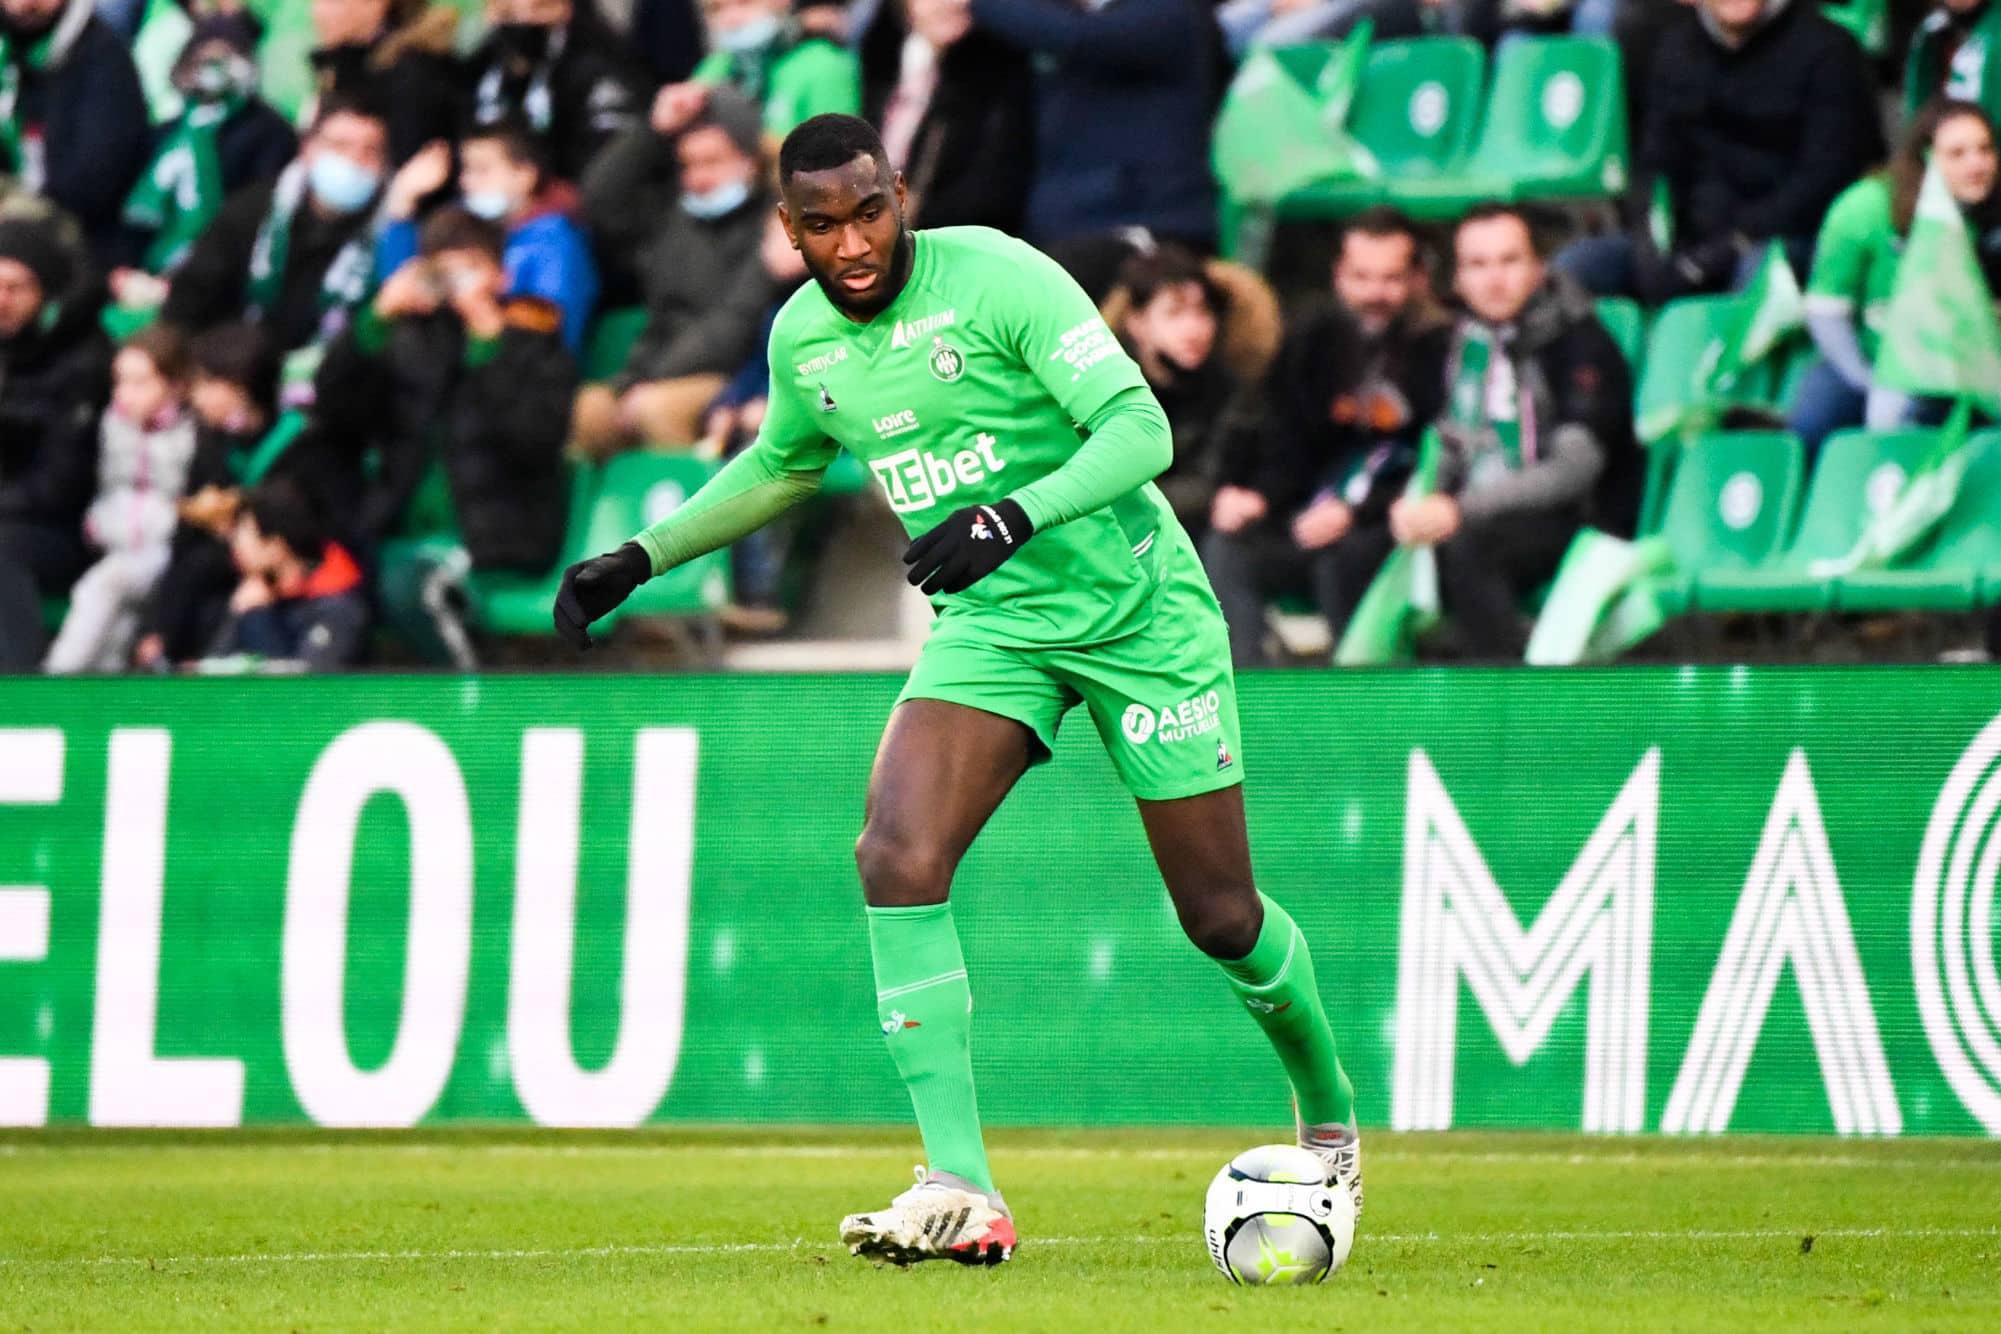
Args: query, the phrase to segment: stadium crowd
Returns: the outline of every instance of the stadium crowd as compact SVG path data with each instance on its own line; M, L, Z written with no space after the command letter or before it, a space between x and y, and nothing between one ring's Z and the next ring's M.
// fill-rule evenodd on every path
M1466 654L1520 657L1523 599L1548 582L1580 528L1634 533L1646 464L1634 428L1635 373L1592 298L1624 293L1645 305L1746 286L1773 245L1798 272L1817 361L1794 386L1785 418L1810 448L1844 426L1938 420L1938 406L1872 383L1874 344L1928 163L1937 163L1969 222L1990 287L2001 283L1994 119L2001 95L1993 0L1943 0L1911 37L1899 82L1812 0L666 0L505 0L461 8L419 0L0 0L0 671L162 670L232 658L325 670L390 657L472 664L480 631L463 590L476 575L546 576L565 553L573 472L637 448L722 456L753 439L767 390L763 334L805 271L773 219L775 144L793 126L822 111L867 115L909 183L914 226L986 225L1022 234L1061 260L1102 305L1169 413L1176 452L1161 487L1202 549L1241 665L1266 660L1268 603L1306 598L1339 633L1387 554L1404 544L1436 550L1440 598ZM1234 62L1265 45L1344 35L1367 19L1377 40L1449 32L1500 45L1558 31L1611 35L1626 65L1633 166L1612 225L1488 202L1441 226L1377 205L1344 219L1327 282L1277 294L1257 269L1221 258L1211 132ZM781 620L780 547L752 541L737 553L736 596L745 626ZM1433 486L1405 494L1427 429L1443 443ZM620 316L631 334L605 361L597 334Z

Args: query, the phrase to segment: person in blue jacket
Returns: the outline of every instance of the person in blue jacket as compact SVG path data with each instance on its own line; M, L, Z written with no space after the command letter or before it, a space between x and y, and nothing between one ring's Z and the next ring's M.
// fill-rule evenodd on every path
M572 352L580 355L601 285L584 231L572 216L581 203L573 186L548 174L539 143L524 126L504 121L471 130L460 143L458 179L462 202L469 212L504 227L507 297L530 297L550 303L561 312L563 340ZM385 209L389 221L377 242L376 273L385 278L418 252L418 204L445 184L451 169L451 149L441 142L426 146L399 171L388 192Z

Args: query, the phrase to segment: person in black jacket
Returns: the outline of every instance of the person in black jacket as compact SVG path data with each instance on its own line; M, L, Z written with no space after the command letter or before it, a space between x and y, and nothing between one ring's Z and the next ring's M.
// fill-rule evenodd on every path
M1746 278L1768 240L1784 243L1797 271L1805 273L1819 225L1835 197L1887 154L1870 69L1853 35L1822 15L1813 0L1705 0L1668 23L1654 52L1645 123L1638 137L1626 232L1583 239L1558 256L1557 265L1598 295L1633 294L1650 305L1691 293L1725 290ZM1664 230L1651 217L1657 183L1664 183L1669 207Z
M148 275L172 272L229 196L250 185L273 183L298 152L297 135L279 112L257 95L258 73L254 58L262 28L247 11L209 16L197 23L171 73L172 83L187 103L180 117L159 129L150 162L126 201L117 258L122 265L142 267ZM130 275L114 273L111 290L124 301Z
M374 262L373 211L382 191L386 164L386 128L382 114L367 104L333 96L322 101L314 128L275 185L250 186L229 199L177 269L160 317L190 333L243 319L264 326L281 353L293 357L284 388L284 407L310 403L311 369L321 348L347 324L372 287Z
M464 666L470 651L449 590L467 570L540 574L551 568L562 550L569 503L564 449L579 373L562 339L560 310L549 301L507 296L501 228L455 205L436 212L421 231L419 255L392 274L352 329L333 345L319 375L323 425L340 413L340 433L365 432L379 451L382 466L361 514L367 536L405 538L382 553L384 614L423 649L433 636Z
M642 122L646 109L636 76L618 40L584 0L489 0L489 13L494 22L490 37L468 59L472 86L471 121L481 126L512 119L530 127L544 142L553 172L564 179L578 181L600 148L617 134Z
M860 42L864 118L880 126L893 165L904 174L909 195L908 216L913 226L983 225L1018 232L1033 167L1033 88L1027 61L1018 51L973 24L969 9L957 0L899 0L882 5Z
M454 49L459 13L453 6L422 0L313 0L311 14L317 44L310 56L319 98L335 95L362 99L383 108L387 116L390 166L401 166L428 142L456 139L463 100L463 77Z
M108 398L111 351L92 306L84 302L62 307L55 298L71 288L70 264L48 225L16 218L0 222L0 671L34 671L44 647L40 599L62 595L89 564L81 520L95 488L97 421Z
M1228 623L1234 661L1241 666L1264 661L1264 616L1267 600L1285 591L1310 592L1337 636L1386 548L1353 556L1349 549L1356 531L1380 524L1410 473L1420 435L1444 403L1444 361L1450 326L1420 298L1421 258L1413 224L1391 209L1374 209L1360 215L1345 228L1333 270L1333 304L1299 321L1285 339L1265 384L1265 426L1257 450L1233 460L1211 505L1211 533L1201 546L1203 561Z
M148 158L152 122L128 44L93 14L93 0L0 0L0 147L1 169L15 176L32 192L44 195L76 218L96 253L107 257L116 241L125 199Z

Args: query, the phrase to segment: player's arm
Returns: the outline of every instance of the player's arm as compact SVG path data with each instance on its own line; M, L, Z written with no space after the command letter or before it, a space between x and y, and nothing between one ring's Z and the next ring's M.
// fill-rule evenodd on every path
M557 632L578 648L590 647L588 625L623 602L641 583L678 565L741 539L815 493L838 450L799 404L774 355L769 407L756 441L733 459L680 507L636 535L617 550L576 564L565 572L553 612Z
M905 554L909 581L928 593L958 593L999 566L1032 534L1096 511L1161 474L1173 460L1170 424L1135 362L1123 350L1084 291L1054 261L1022 244L1018 282L996 288L987 311L1012 352L1085 433L1077 451L1059 467L993 504L960 509L914 541Z

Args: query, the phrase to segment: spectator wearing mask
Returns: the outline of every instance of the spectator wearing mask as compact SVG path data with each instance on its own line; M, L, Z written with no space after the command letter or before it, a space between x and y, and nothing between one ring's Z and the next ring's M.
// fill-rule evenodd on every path
M235 320L263 325L287 362L283 391L286 406L301 406L311 401L311 374L326 343L341 331L371 290L374 268L374 210L381 194L387 155L385 121L374 108L338 97L322 98L317 120L297 156L273 185L251 185L229 198L174 275L160 317L192 334Z
M626 60L621 42L583 0L488 0L491 34L469 59L473 92L471 122L479 127L509 121L525 124L544 145L550 169L565 180L580 180L591 162L612 138L640 123L642 105L638 78Z
M564 340L572 352L580 355L600 286L589 243L574 216L582 205L575 187L547 175L539 143L522 125L501 122L472 130L460 144L458 178L461 203L470 213L503 226L506 242L507 295L538 298L554 305L562 312ZM450 176L451 146L440 142L428 146L398 172L385 195L384 225L376 254L377 273L392 273L418 253L418 228L415 219L421 200L436 192Z
M1026 54L1034 65L1037 126L1034 151L1035 174L1026 205L1026 234L1044 248L1094 233L1137 226L1206 251L1216 235L1216 199L1210 167L1210 126L1217 100L1217 34L1210 6L1197 0L969 0L975 23Z
M1698 7L1668 26L1659 41L1643 130L1638 141L1628 232L1583 239L1560 255L1557 265L1599 295L1631 293L1650 305L1687 294L1725 290L1746 280L1768 240L1785 245L1796 269L1805 271L1813 238L1834 198L1885 155L1872 75L1855 39L1806 0L1700 0ZM1665 182L1672 216L1667 236L1658 238L1648 220L1657 182Z
M1435 548L1442 608L1471 656L1491 660L1518 658L1527 640L1518 608L1529 593L1552 576L1577 531L1587 522L1630 532L1624 518L1603 517L1627 502L1612 490L1633 471L1632 376L1616 343L1598 321L1590 297L1566 275L1548 273L1526 217L1511 205L1487 204L1469 211L1455 233L1455 290L1466 308L1451 337L1437 490L1421 497L1401 497L1389 507L1387 529L1364 529L1343 547L1376 563L1393 543ZM1348 581L1350 611L1363 586Z
M671 134L698 116L711 89L729 86L761 109L763 129L777 140L811 116L826 113L857 114L861 111L860 71L854 56L834 38L802 27L790 14L789 0L700 0L711 52L696 68L690 82L667 87L655 107L655 123Z
M1211 508L1212 531L1202 546L1203 559L1229 626L1233 660L1242 667L1264 661L1265 604L1286 593L1310 594L1338 636L1388 547L1381 537L1389 507L1410 475L1420 436L1444 404L1445 358L1451 327L1425 298L1419 242L1411 222L1391 209L1373 209L1352 220L1344 230L1333 268L1333 303L1303 318L1289 332L1264 386L1265 417L1257 449L1231 461Z
M93 0L0 0L0 157L0 170L17 178L28 192L43 195L77 219L96 254L107 257L116 243L124 201L145 164L151 139L151 123L144 93L126 42L93 14Z
M1905 66L1904 104L1905 116L1916 116L1926 104L1939 97L1977 103L1991 119L2001 116L2001 7L1988 0L1944 0L1923 19L1912 38Z
M207 655L213 659L250 658L312 672L343 670L359 664L367 645L368 603L361 570L351 554L331 536L306 495L286 482L273 482L250 491L232 527L231 550L240 580L229 602L227 616Z
M181 114L158 133L151 159L124 204L125 234L118 258L148 275L169 274L177 267L230 195L251 185L273 183L298 152L297 137L281 115L257 95L258 72L253 59L261 28L247 12L214 15L199 22L172 71L172 84L184 99ZM133 284L130 269L113 275L113 294L127 304L155 304L165 291L150 283Z
M421 0L310 0L311 19L316 45L310 55L317 98L358 99L385 109L389 162L398 167L433 140L455 138L462 112L461 74L454 50L459 14L454 6ZM316 110L308 112L309 121L318 119Z
M1105 312L1107 321L1139 366L1168 418L1175 447L1171 464L1155 481L1185 529L1198 540L1205 532L1218 482L1255 434L1258 414L1254 395L1278 342L1280 321L1276 299L1252 271L1220 261L1208 263L1181 246L1166 244L1126 262Z
M71 265L51 227L37 220L0 220L0 671L34 671L43 654L41 598L62 596L90 562L82 536L82 518L92 495L98 417L109 396L110 348L98 325L96 310L87 301L64 301L72 287Z
M1821 231L1805 296L1806 324L1821 358L1800 381L1787 422L1812 452L1836 430L1862 425L1881 431L1913 423L1923 409L1908 396L1873 384L1873 365L1894 285L1896 271L1928 165L1937 167L1949 191L1965 212L1991 295L2001 290L2001 194L1996 194L1997 160L1994 125L1977 103L1943 100L1928 104L1911 124L1888 169L1860 180L1836 200Z
M177 523L177 509L195 451L195 428L187 409L187 353L178 335L159 325L139 331L120 348L112 365L112 399L101 421L97 492L85 515L83 530L87 546L100 555L71 589L69 610L43 664L48 673L118 672L128 665L143 605L166 568Z
M760 320L772 296L758 252L772 206L760 163L761 133L757 109L731 89L715 89L697 122L673 135L652 126L637 127L611 145L583 181L585 215L603 245L636 257L648 318L624 365L609 385L588 385L577 401L574 437L583 452L597 457L640 443L686 446L698 438L709 403L753 351ZM670 90L663 90L655 114L663 114Z
M383 550L383 609L394 625L428 654L441 647L463 667L472 661L452 590L467 571L540 574L552 567L562 548L569 506L564 446L578 377L574 359L562 342L558 308L538 298L507 296L501 227L452 205L426 220L420 235L420 254L390 276L367 311L331 350L319 376L321 401L371 406L349 429L366 430L381 452L380 476L362 511L364 532L413 538Z
M895 0L882 6L862 38L863 117L880 126L892 165L903 173L909 194L907 216L912 226L984 225L1016 233L1032 176L1033 86L1025 57L973 23L970 10L961 0Z

